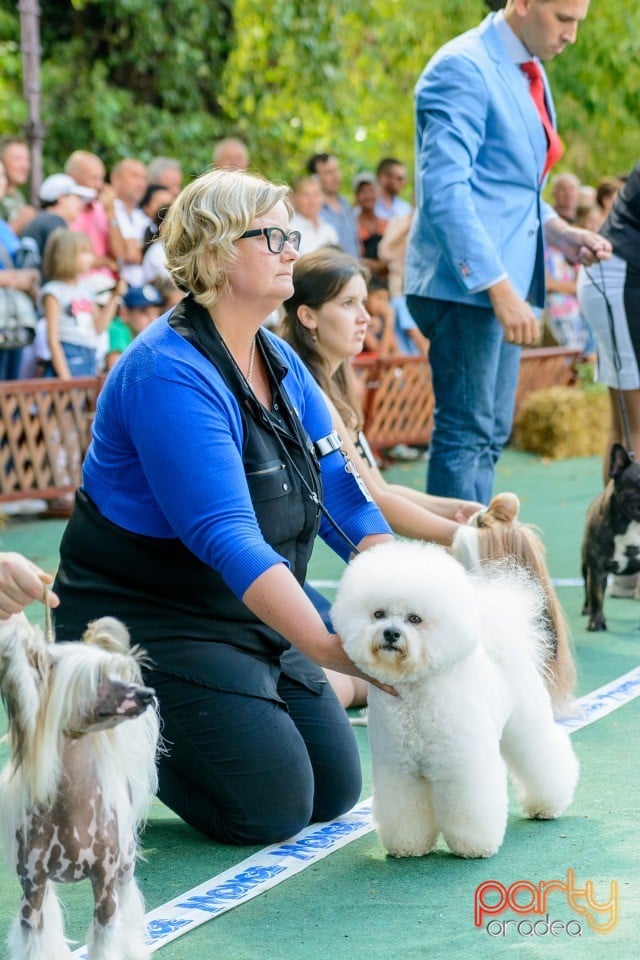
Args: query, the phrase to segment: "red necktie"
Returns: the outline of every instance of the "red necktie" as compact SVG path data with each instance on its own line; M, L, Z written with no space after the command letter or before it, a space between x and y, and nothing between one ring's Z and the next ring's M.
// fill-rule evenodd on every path
M547 156L542 175L543 178L560 158L564 151L560 138L551 120L545 101L545 90L540 67L536 61L528 61L521 64L521 68L529 79L529 91L541 120L547 137Z

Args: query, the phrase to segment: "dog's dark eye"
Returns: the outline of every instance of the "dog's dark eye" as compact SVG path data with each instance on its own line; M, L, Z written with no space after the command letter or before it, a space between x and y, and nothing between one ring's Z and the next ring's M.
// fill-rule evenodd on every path
M413 613L408 615L407 620L411 623L415 625L422 623L422 618L418 615Z
M386 613L384 609L379 609L375 611L374 611L373 615L374 619L381 620L379 619L384 619L386 615Z

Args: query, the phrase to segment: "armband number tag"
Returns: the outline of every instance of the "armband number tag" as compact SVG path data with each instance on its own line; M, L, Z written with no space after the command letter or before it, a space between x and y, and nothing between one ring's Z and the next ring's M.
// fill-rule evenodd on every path
M373 499L370 493L352 460L346 458L345 469L346 472L352 475L363 496L367 502L372 502Z

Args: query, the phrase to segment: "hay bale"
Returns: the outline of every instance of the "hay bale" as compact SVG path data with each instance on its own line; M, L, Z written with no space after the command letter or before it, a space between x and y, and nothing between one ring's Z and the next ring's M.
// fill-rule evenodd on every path
M591 389L585 390L575 386L556 386L532 392L523 403L514 430L514 443L520 449L553 459L581 456L602 455L606 445L609 420L609 402L606 390Z

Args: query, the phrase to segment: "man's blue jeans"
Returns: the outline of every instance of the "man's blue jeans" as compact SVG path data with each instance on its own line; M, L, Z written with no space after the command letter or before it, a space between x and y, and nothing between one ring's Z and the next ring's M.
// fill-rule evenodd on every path
M491 310L463 304L408 295L407 304L420 330L430 341L430 360L435 398L434 429L430 445L427 484L428 492L435 495L463 498L488 503L492 495L495 465L511 431L520 360L520 347L504 343L502 327Z

